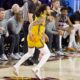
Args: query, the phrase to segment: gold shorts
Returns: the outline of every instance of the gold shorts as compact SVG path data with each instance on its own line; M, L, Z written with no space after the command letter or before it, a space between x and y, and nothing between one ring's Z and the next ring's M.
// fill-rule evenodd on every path
M27 38L28 43L28 47L33 48L33 47L40 48L44 46L45 42L45 41L41 39L37 41L32 41L29 39L29 35Z

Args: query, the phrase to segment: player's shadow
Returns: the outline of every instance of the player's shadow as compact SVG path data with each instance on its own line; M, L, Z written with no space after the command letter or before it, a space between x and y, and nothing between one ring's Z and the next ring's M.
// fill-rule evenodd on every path
M48 77L43 79L34 78L22 77L4 77L4 80L60 80L56 78L52 78Z

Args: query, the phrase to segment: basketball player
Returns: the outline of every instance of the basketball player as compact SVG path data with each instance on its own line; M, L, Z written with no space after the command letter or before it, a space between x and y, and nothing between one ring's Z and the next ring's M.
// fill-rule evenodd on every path
M34 73L35 73L37 77L41 79L41 76L39 74L40 69L46 62L49 58L50 56L50 52L45 42L44 37L45 37L47 41L48 39L48 38L45 34L45 28L46 20L46 16L47 10L46 9L46 5L42 4L44 5L39 6L36 11L36 15L35 19L29 26L29 31L27 39L28 43L28 51L17 63L13 66L14 72L16 75L19 75L19 66L30 57L33 56L35 49L35 47L39 48L40 52L43 53L44 53L44 54L39 62L37 66L32 69Z

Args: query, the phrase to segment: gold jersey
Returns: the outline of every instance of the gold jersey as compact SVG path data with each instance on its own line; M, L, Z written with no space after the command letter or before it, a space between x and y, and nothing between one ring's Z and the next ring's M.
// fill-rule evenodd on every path
M29 48L30 47L39 47L37 48L43 47L44 43L45 43L43 33L44 35L45 29L45 23L43 23L40 25L41 24L33 26L31 30L30 31L32 35L32 40L30 40L29 34L27 38ZM45 18L46 21L46 16L44 15L42 15L40 16ZM37 17L35 18L36 20L40 18L39 16L39 18Z

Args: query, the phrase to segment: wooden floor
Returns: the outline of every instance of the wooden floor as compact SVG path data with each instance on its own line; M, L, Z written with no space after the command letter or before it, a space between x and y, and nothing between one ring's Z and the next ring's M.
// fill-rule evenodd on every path
M60 57L59 60L52 61L48 61L43 67L41 70L41 76L44 78L48 77L55 78L57 78L54 80L80 80L80 57L72 57L74 58L70 57L67 59L63 59L63 61ZM8 61L1 62L0 65L0 80L6 80L4 79L2 78L4 77L12 77L16 75L13 74L12 67L16 62L17 61L13 61L14 60L7 62ZM20 68L20 73L19 77L29 77L36 78L35 74L31 71L32 67L35 67L33 66L28 66L22 65Z

